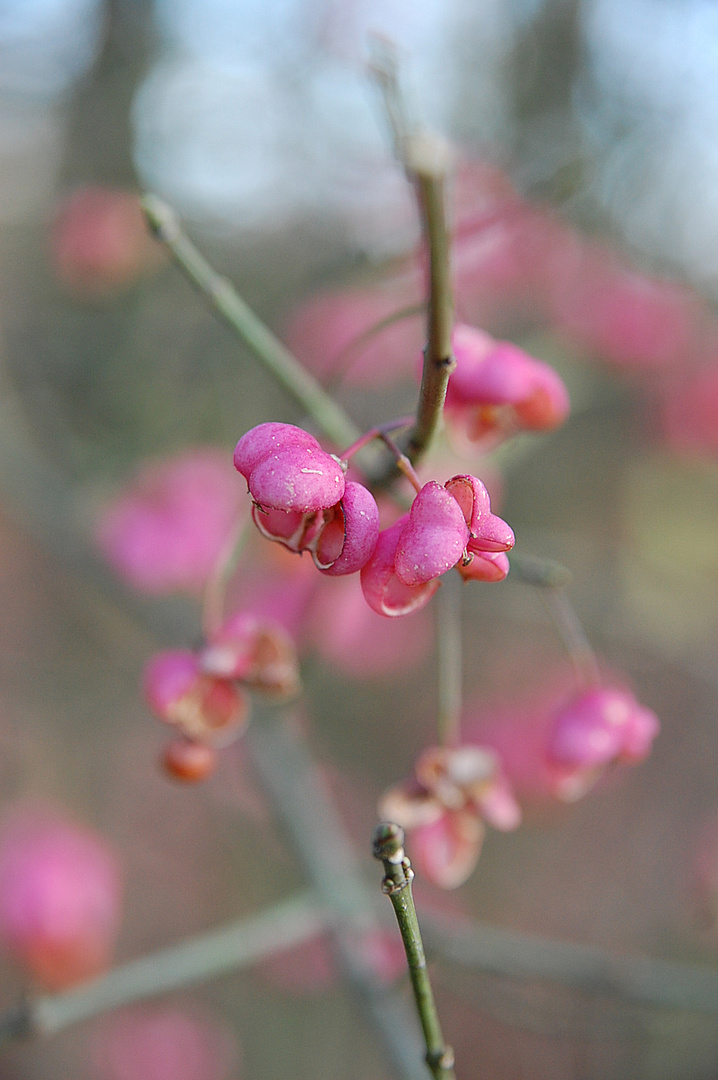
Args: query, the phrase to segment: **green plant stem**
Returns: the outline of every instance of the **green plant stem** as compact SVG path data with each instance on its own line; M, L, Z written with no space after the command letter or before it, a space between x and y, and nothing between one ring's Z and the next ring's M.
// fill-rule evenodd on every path
M432 912L423 919L424 935L430 947L448 961L472 972L532 983L534 979L556 984L589 995L599 995L639 1006L716 1015L718 1011L718 971L713 966L681 963L649 957L619 955L594 947L457 918Z
M437 727L439 745L451 747L458 742L462 707L463 658L461 623L461 602L464 583L457 572L451 571L442 578L441 587L435 600L437 625L438 683L438 714Z
M454 307L450 268L450 241L446 218L445 183L450 164L450 152L445 140L412 126L398 80L398 66L395 51L389 42L378 38L373 41L372 71L380 87L396 153L415 191L428 263L428 325L420 394L415 425L408 437L405 451L411 462L416 463L429 447L441 424L448 380L456 365L452 352L451 336L454 318Z
M583 688L589 689L598 686L601 681L598 660L576 611L564 587L554 587L542 590L542 595L548 607L558 632L574 667L579 682Z
M312 893L305 893L254 916L249 917L112 969L108 974L66 992L29 999L0 1017L0 1044L22 1037L51 1035L71 1025L103 1012L248 966L271 954L315 936L327 927L328 916Z
M407 144L407 168L416 192L425 244L428 254L428 318L427 335L416 423L408 438L405 451L412 462L416 462L429 447L441 424L448 380L456 365L452 352L451 336L454 316L445 205L445 181L447 166L447 155L442 143L425 136L414 136Z
M385 875L382 887L392 902L406 953L417 1010L423 1031L426 1048L426 1062L435 1080L455 1080L453 1051L445 1044L435 1004L413 898L411 884L413 872L404 851L404 831L392 821L378 824L373 837L373 854L384 863Z
M303 367L238 294L230 282L215 271L182 230L178 218L171 208L154 194L147 194L142 201L143 210L153 234L168 248L176 263L205 296L272 375L296 400L329 440L339 447L353 443L361 434L355 424L342 408Z

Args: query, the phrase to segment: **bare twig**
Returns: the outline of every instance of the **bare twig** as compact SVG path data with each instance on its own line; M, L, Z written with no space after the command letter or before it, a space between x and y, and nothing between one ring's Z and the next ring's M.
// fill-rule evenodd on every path
M414 875L404 849L404 831L393 822L382 822L375 829L373 840L373 852L375 857L383 862L386 874L381 887L391 900L406 952L416 1006L423 1032L426 1048L426 1062L435 1080L454 1080L454 1051L444 1041L432 990L418 921L413 899L411 883Z
M269 955L315 936L327 927L327 917L312 894L307 893L273 907L257 915L195 937L113 969L107 974L77 988L58 994L30 999L0 1017L0 1044L21 1037L52 1035L70 1025L111 1009L209 979L225 972L248 966Z
M342 408L319 384L269 329L239 295L229 281L214 270L183 231L173 210L154 194L147 194L141 202L152 232L169 250L177 264L273 376L294 398L314 421L326 437L340 447L352 443L361 435L358 428Z

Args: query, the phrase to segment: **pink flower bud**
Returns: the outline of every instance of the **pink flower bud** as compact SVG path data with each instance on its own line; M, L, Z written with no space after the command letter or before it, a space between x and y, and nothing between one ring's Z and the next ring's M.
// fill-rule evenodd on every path
M219 745L235 739L246 725L249 715L249 702L246 694L230 681L202 673L198 656L183 650L174 650L158 654L149 661L144 671L144 693L148 704L158 718L177 727L189 740Z
M95 1041L94 1056L98 1080L228 1080L239 1051L231 1033L210 1016L195 1009L189 1010L171 1006L128 1010L110 1019Z
M255 502L264 508L305 514L333 506L343 497L345 485L344 473L337 459L323 450L317 440L303 430L290 425L272 423L259 425L248 432L237 443L234 455L235 466L247 480L249 489Z
M373 554L362 569L360 578L363 594L370 608L379 614L389 617L402 616L418 610L426 604L439 587L439 581L435 579L420 585L409 585L404 583L395 572L395 561L398 545L410 515L404 515L388 528L380 532Z
M119 867L113 854L99 837L43 809L26 809L17 810L4 824L0 838L0 938L7 949L47 988L60 989L98 974L108 966L120 923L121 888Z
M422 585L438 577L454 566L461 558L469 539L469 530L460 506L455 498L435 481L430 481L423 487L414 500L405 526L399 538L395 559L395 573L404 584L412 586Z
M348 481L345 486L344 496L331 511L325 511L325 523L318 536L312 554L315 564L320 571L330 576L340 576L354 573L364 566L373 552L379 535L379 512L375 499L368 489L359 483Z
M241 509L241 492L237 491L236 479L224 453L204 448L143 468L133 483L105 510L99 522L96 535L100 550L116 572L133 587L144 592L158 594L180 590L198 592L204 587L235 528Z

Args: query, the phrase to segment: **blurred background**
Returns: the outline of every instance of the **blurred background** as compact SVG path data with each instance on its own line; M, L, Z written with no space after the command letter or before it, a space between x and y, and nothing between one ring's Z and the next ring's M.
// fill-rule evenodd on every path
M216 776L200 788L173 786L155 766L163 738L138 691L143 664L157 646L190 646L201 633L196 603L181 596L149 598L112 576L95 537L104 510L143 463L209 444L227 454L248 426L269 419L301 422L301 414L146 236L135 195L150 188L172 203L200 248L365 426L412 410L421 324L416 314L373 353L342 354L351 338L394 310L417 304L414 250L420 235L411 192L394 157L379 94L367 71L370 32L396 42L409 114L452 140L456 157L451 196L458 314L555 365L569 386L574 410L566 426L547 437L523 436L489 459L452 447L488 483L523 552L558 559L573 573L570 595L606 670L660 716L663 730L647 763L615 772L577 805L564 806L516 783L526 822L515 834L490 834L474 878L448 899L425 886L427 906L628 956L642 955L710 966L718 965L718 320L718 8L708 0L263 0L0 0L0 812L40 803L99 832L118 855L126 885L117 960L129 959L278 901L306 881L240 744L226 751ZM432 953L439 1002L463 1080L718 1076L718 1040L713 1016L688 1009L649 1008L527 980L465 972ZM283 966L228 975L160 1003L212 1033L214 1050L178 1080L293 1077L378 1080L390 1074L376 1040L324 954L304 950ZM433 738L436 675L425 622L388 650L412 659L383 671L376 657L364 670L329 642L319 615L304 648L304 725L373 885L380 879L368 851L377 800ZM500 586L478 586L464 613L467 718L484 734L504 713L528 724L566 678L566 658L541 595L511 578ZM8 1080L156 1080L122 1048L122 1031L100 1017L45 1041L5 1049L0 1073ZM0 999L8 1008L30 984L10 962L0 968Z

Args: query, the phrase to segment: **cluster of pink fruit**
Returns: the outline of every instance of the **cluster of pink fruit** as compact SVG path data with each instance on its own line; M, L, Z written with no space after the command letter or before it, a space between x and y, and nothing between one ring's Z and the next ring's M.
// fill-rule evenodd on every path
M465 724L465 740L453 747L430 747L417 758L412 778L390 789L380 802L379 813L410 830L413 860L426 879L443 888L454 888L464 882L476 866L488 825L505 832L520 826L522 814L514 793L535 799L539 796L573 803L584 795L615 765L640 763L648 756L660 725L654 713L640 704L629 690L609 686L576 692L542 717L529 717L527 722L508 722L502 717L497 736L480 729L470 737L471 721Z
M145 698L157 717L175 728L178 734L167 746L163 760L166 770L178 779L193 781L204 779L215 768L217 748L229 744L241 735L249 719L250 703L247 689L284 699L297 695L300 689L298 660L293 642L284 629L274 622L240 611L226 620L197 651L171 650L156 654L146 666L144 677Z
M234 465L246 479L253 499L253 519L262 534L296 552L309 551L319 571L336 577L360 571L362 590L371 609L388 618L407 614L425 605L439 586L438 578L455 566L465 579L502 580L509 570L505 553L514 545L514 533L502 519L491 513L489 494L480 479L470 475L455 475L443 486L431 480L418 492L409 511L386 529L380 530L379 510L372 494L360 483L345 479L346 464L323 450L315 438L298 427L279 423L262 423L240 438L234 453Z

